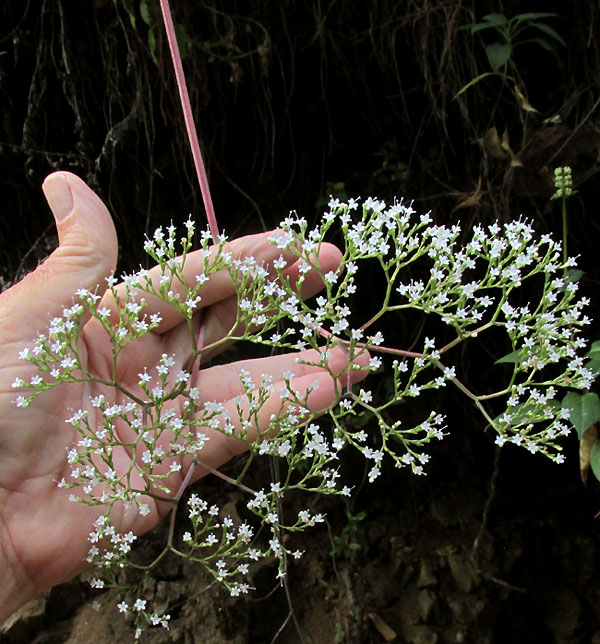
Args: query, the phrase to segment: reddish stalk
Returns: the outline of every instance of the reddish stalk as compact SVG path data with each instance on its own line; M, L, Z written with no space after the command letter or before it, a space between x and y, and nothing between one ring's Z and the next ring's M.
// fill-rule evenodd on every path
M204 345L204 338L205 334L206 326L204 319L201 319L201 322L198 334L197 341L198 354L196 357L192 366L190 382L195 383L197 379L201 364L202 354L203 349L207 349ZM201 311L197 315L202 315Z
M189 142L200 187L209 227L214 243L218 245L219 230L215 214L203 159L201 152L189 97L188 91L168 0L160 0L160 4L168 42L171 55ZM199 311L200 323L196 345L198 353L192 366L190 381L194 384L197 380L200 368L206 327L205 319ZM196 466L195 460L190 467L179 489L175 500L179 501L189 482ZM169 544L173 537L176 512L176 505L171 512L169 536ZM206 467L215 475L224 477L218 470Z
M214 242L218 243L219 230L215 214L204 164L198 140L196 127L193 116L186 82L168 0L160 0L161 9L172 59L184 117L188 137L200 186L209 226Z

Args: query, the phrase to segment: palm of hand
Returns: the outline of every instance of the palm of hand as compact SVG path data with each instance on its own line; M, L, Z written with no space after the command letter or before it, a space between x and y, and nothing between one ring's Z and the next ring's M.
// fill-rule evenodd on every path
M49 318L60 313L82 281L90 289L114 269L116 245L111 221L101 202L78 178L65 174L74 204L68 217L58 223L61 246L41 267L0 297L0 425L0 551L15 584L25 587L24 595L31 595L69 578L84 568L92 522L102 513L102 508L69 502L69 491L58 487L57 482L71 473L66 453L78 443L77 429L65 421L78 409L88 410L91 427L100 422L90 400L101 393L110 404L121 404L125 398L123 390L139 392L139 373L156 366L164 353L175 357L174 370L182 368L192 353L187 325L167 315L159 328L127 346L122 352L115 377L122 390L96 382L70 383L44 392L26 409L16 409L10 384L17 377L27 381L36 373L33 366L17 360L18 350L33 345L38 334L44 332ZM322 409L333 403L337 390L328 372L296 363L297 353L213 367L200 371L196 385L201 389L202 400L221 401L233 407L232 398L243 392L238 373L244 367L259 381L262 373L270 373L277 386L283 386L283 373L292 368L296 373L293 386L302 392L318 379L322 386L311 397L311 408ZM232 285L218 279L208 283L204 303L205 345L222 338L235 320L237 302ZM79 354L83 366L101 381L112 381L112 347L98 320L90 319L81 332ZM118 531L139 534L153 527L171 504L150 502L148 515L142 516L135 507L115 506L110 518ZM217 467L245 448L239 441L214 432L201 456L206 466ZM269 261L279 256L264 234L234 241L231 246L238 257L253 254L259 261ZM173 494L179 487L192 457L182 457L182 469L164 480ZM339 261L339 250L324 247L321 261L324 271L335 269ZM309 273L302 292L307 297L321 289L320 278ZM113 457L119 468L130 468L132 455L125 446ZM86 249L80 238L73 241L73 231L84 236L77 226L85 213L93 219L86 222ZM332 356L331 369L341 371L347 359L341 352ZM116 423L116 430L123 442L128 442L129 425ZM43 296L47 281L59 284L58 291ZM171 401L175 409L181 412L182 398ZM87 277L74 279L73 271L88 272ZM293 279L297 274L296 265L286 269ZM194 479L207 472L199 467ZM264 414L267 420L271 412L267 404Z

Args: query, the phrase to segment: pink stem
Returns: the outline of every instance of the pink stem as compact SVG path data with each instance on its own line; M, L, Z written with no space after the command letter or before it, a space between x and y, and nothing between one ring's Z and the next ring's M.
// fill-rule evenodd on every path
M192 366L190 381L192 383L197 383L198 374L200 369L202 354L202 350L205 349L204 344L204 339L206 327L205 320L206 319L202 318L198 335L197 341L197 345L199 352ZM201 315L201 312L198 314Z
M181 498L187 487L195 469L196 465L194 462L192 462L180 486L174 499L177 502L171 510L170 522L169 527L168 543L171 544L173 539L175 524L177 508L177 504Z
M161 9L174 68L188 137L200 186L209 226L214 242L218 243L219 230L215 214L203 160L198 140L197 132L193 116L186 82L185 78L168 0L160 0Z
M215 244L218 244L219 230L215 214L207 178L205 167L200 148L189 97L188 91L168 0L160 0L160 4L172 59L189 142L202 195L209 227ZM200 367L206 327L206 320L202 315L197 342L197 348L199 352L192 367L191 382L196 383ZM187 486L196 465L192 464L177 494L177 501ZM175 507L171 515L170 538L172 540L175 516ZM216 470L210 470L217 474Z

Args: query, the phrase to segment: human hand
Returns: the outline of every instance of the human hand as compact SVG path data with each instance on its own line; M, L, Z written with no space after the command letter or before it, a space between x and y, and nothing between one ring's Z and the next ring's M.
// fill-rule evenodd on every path
M70 471L66 452L77 445L78 435L76 428L65 422L77 408L87 410L93 426L95 412L89 398L103 394L109 404L118 404L122 395L112 387L90 382L64 384L42 393L26 409L17 409L12 384L17 377L29 383L37 368L17 358L20 351L33 346L39 334L45 332L51 319L62 315L64 308L71 306L76 289L87 288L101 294L117 263L117 239L110 215L100 199L77 176L64 172L48 176L43 187L57 224L60 245L43 264L0 296L0 559L0 621L38 593L77 574L84 568L92 522L103 512L101 507L68 502L69 492L56 484ZM220 401L234 410L232 399L243 392L238 373L246 368L258 383L262 374L272 374L276 392L261 411L265 426L282 405L277 390L284 386L283 374L292 369L297 373L291 384L301 396L317 380L320 386L307 398L312 411L324 410L335 401L337 388L328 371L296 362L299 356L310 362L312 351L209 367L199 371L195 385L202 391L202 400ZM181 369L193 354L188 329L176 312L158 299L149 298L145 314L160 313L163 320L158 328L124 348L117 367L117 380L125 389L137 387L140 371L158 364L163 354L175 355L174 369ZM231 278L224 272L213 275L203 288L201 304L206 346L224 337L236 319L237 300ZM113 379L112 347L97 318L88 319L80 336L79 354L87 370L105 381ZM172 505L148 500L150 512L143 517L135 507L115 506L110 519L118 532L140 534L154 527ZM237 258L251 255L268 266L282 252L269 243L269 232L233 240L227 248ZM201 455L203 464L215 469L245 448L247 444L214 431ZM323 244L319 259L324 272L337 269L341 255L334 246ZM174 496L190 466L192 457L182 457L180 472L168 478L169 489ZM201 253L192 253L187 257L185 274L192 282L203 266ZM320 277L311 271L304 280L302 293L305 298L322 289ZM333 350L329 365L332 372L341 372L348 361L342 350ZM125 469L132 461L124 447L114 458ZM284 254L292 280L298 276L298 267L292 256ZM104 295L101 305L115 309L111 292ZM363 378L366 371L350 371L352 382ZM200 467L194 470L193 481L208 472ZM116 432L132 430L117 423ZM172 404L182 406L183 400L174 400Z

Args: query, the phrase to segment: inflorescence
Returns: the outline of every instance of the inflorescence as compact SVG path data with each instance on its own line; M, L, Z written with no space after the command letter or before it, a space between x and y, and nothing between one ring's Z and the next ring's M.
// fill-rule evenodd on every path
M186 523L178 537L171 533L167 549L199 563L234 596L249 592L251 565L259 559L276 558L280 577L285 576L287 559L302 556L282 537L325 521L305 508L290 518L282 509L285 497L293 491L349 496L353 489L341 478L339 458L341 449L356 448L368 462L369 482L378 478L385 459L424 475L430 442L448 436L444 415L433 409L412 427L399 417L398 402L414 400L424 392L452 385L473 401L500 444L513 443L562 463L560 437L569 433L568 413L557 398L562 388L588 389L594 374L584 366L582 327L589 323L576 283L564 276L573 260L561 261L561 246L547 234L537 239L530 224L521 220L463 231L458 224L442 227L401 201L389 206L371 197L363 202L330 200L328 210L314 229L294 213L284 220L270 241L280 250L300 258L299 278L293 284L284 272L287 263L282 256L267 268L253 258L233 259L222 236L215 245L206 231L199 235L204 265L192 284L183 271L196 234L193 221L186 222L187 234L178 241L174 227L159 228L143 247L159 267L159 278L143 269L118 281L111 276L104 297L86 289L78 290L72 306L50 322L48 333L19 355L38 369L29 382L17 379L12 386L20 391L15 404L24 408L45 391L65 383L98 383L115 394L90 396L88 404L65 420L78 431L78 440L67 453L70 470L57 485L71 491L71 500L102 509L91 530L88 561L97 570L91 586L123 590L119 611L135 617L136 625L168 625L168 615L157 615L139 595L144 577L155 564L141 565L132 555L134 533L118 534L109 518L115 503L147 515L150 500L177 502L185 496L174 494L172 478L202 461L202 451L216 432L245 441L251 457L235 483L248 495L247 506L256 522L239 522L193 493L187 498ZM244 370L239 375L244 393L228 406L219 400L205 400L197 385L194 364L206 349L199 341L194 319L208 279L225 270L235 285L239 305L236 322L220 343L241 340L282 350L314 349L314 363L335 379L339 401L325 412L331 421L318 423L307 402L312 389L302 395L294 391L292 371L285 375L286 386L277 392L268 373L257 382ZM145 313L149 296L172 306L187 323L194 355L188 369L175 369L174 355L163 354L156 367L139 372L137 386L126 389L116 376L124 349L161 325L161 315ZM486 332L503 333L508 353L499 361L497 390L474 393L461 382L451 351L460 343L482 338ZM441 346L431 337L421 337L419 351L406 351L395 345L399 338L384 338L377 325L384 316L400 316L407 310L419 312L450 333L451 339ZM90 317L101 326L112 346L112 376L102 379L87 368L80 353L80 333ZM382 372L388 381L385 400L364 387L345 388L343 374L331 372L328 361L334 346L347 352L350 367ZM360 288L359 271L366 260L376 264L382 275L382 302L370 319L361 320L352 302ZM242 480L254 458L267 455L285 464L280 479L258 490L247 489ZM341 232L344 246L339 270L324 273L316 257L328 235ZM325 291L311 302L299 295L307 272L320 274ZM277 395L281 402L266 431L257 421L265 402ZM139 571L137 586L127 589L121 582L124 567ZM131 455L130 466L120 469L116 456L124 449ZM350 420L367 410L369 420L361 425ZM259 527L271 536L257 540ZM418 277L406 278L409 266Z

